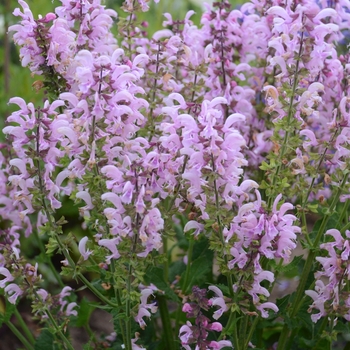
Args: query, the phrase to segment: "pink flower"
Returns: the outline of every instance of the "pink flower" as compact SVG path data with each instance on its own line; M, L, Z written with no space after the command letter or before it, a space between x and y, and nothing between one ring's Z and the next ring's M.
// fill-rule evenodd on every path
M113 259L118 259L120 256L120 254L117 248L117 244L120 242L120 238L118 237L111 239L100 239L98 242L99 245L107 248L110 250L112 254L108 256L106 256L106 262L109 264L112 258Z
M209 299L209 304L210 302L211 306L219 306L219 308L218 310L214 312L213 317L215 320L219 319L222 315L222 314L228 310L228 308L224 299L223 293L222 292L218 287L214 286L209 286L208 289L212 291L216 294L217 297L212 297L214 298Z
M271 309L275 312L278 312L279 310L277 306L274 303L270 302L266 302L258 305L256 305L257 311L258 309L261 313L261 317L263 318L267 318L269 315L267 311L264 309Z
M198 236L200 232L202 232L204 228L204 225L193 220L187 222L184 228L184 232L187 232L192 229L196 229L195 230L193 233L194 236Z
M7 293L9 295L8 300L11 304L16 304L16 302L17 298L23 294L23 292L17 284L12 283L12 284L7 285L4 290L6 294Z
M219 341L212 341L209 343L209 347L214 350L218 350L226 347L230 347L233 348L231 341L225 340L221 340Z
M141 290L141 302L139 306L139 310L137 316L135 317L135 321L138 322L141 328L144 329L146 325L145 321L143 319L145 316L149 318L151 315L151 313L155 313L157 310L156 302L149 304L147 303L148 297L152 295L154 291L153 290L153 289L148 288Z
M88 250L86 250L86 244L88 240L88 237L85 236L80 240L78 248L79 248L79 251L82 256L84 260L87 260L92 253L92 251Z
M14 280L14 277L13 277L8 269L3 267L0 267L0 274L6 277L1 280L0 281L0 288L5 288L6 283Z

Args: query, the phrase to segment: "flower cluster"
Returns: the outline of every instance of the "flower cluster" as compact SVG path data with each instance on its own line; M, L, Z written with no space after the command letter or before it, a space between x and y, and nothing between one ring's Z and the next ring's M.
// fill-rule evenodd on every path
M232 347L231 342L226 340L215 341L207 340L210 331L220 332L222 329L222 325L218 322L210 323L210 320L204 315L203 311L207 311L211 305L215 305L215 300L209 301L206 297L207 290L201 289L195 286L192 290L192 293L189 297L191 302L184 304L182 309L186 314L187 318L195 318L195 323L193 326L189 320L180 328L179 335L182 346L187 350L192 348L188 345L195 344L197 349L220 349L224 347ZM220 294L220 292L215 290L216 292Z
M9 143L0 145L0 216L4 223L0 231L0 286L9 302L15 305L23 297L31 297L34 313L42 319L67 349L71 347L66 330L69 320L82 312L51 260L51 253L63 255L61 274L85 285L114 317L115 332L105 339L108 344L117 344L128 350L141 349L146 338L173 350L178 335L184 349L218 349L234 346L239 349L258 339L254 334L258 315L266 319L279 312L278 304L269 300L277 273L299 268L293 258L299 242L310 249L290 313L294 318L298 313L315 257L322 269L315 272L315 290L305 291L314 301L309 310L320 310L310 318L315 322L329 315L349 320L348 263L350 233L348 227L350 144L349 53L338 54L346 39L350 7L348 0L333 2L306 0L283 2L278 0L249 2L234 10L226 0L206 6L198 27L194 23L192 10L181 21L166 12L162 29L150 35L147 21L139 23L137 11L149 11L149 0L126 0L122 8L128 17L119 19L116 10L108 9L98 0L63 0L54 12L35 19L27 3L18 0L22 8L14 11L20 22L8 28L20 50L21 64L43 78L34 85L46 95L41 107L16 96L9 101L19 108L8 117L4 133ZM26 261L21 241L35 239L45 263L50 267L61 289L59 294L45 288L40 265ZM58 219L57 211L70 202L78 206L83 232L66 233L64 218ZM286 320L277 349L288 349L289 328ZM308 235L313 218L310 212L322 216L321 223ZM159 331L146 325L159 315L163 324ZM118 17L119 35L112 34ZM214 296L207 298L206 282ZM338 201L345 202L338 216ZM321 256L320 250L328 252L328 256ZM266 341L266 349L275 346ZM171 312L175 303L179 311ZM338 226L329 229L335 220Z
M342 316L348 321L350 320L350 297L349 293L345 287L350 277L349 274L350 234L349 230L345 232L346 238L342 236L339 230L333 229L329 229L325 234L332 237L331 241L321 244L320 248L327 251L327 257L320 256L315 258L322 266L321 270L315 273L315 290L307 290L305 293L314 300L309 311L318 310L319 312L311 315L313 322L317 322L322 317L329 315Z

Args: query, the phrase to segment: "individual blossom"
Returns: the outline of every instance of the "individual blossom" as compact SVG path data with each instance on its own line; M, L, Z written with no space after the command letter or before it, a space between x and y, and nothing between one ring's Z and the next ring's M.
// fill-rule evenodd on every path
M218 310L214 312L213 317L216 320L220 318L223 314L225 312L229 309L224 298L224 296L222 292L218 287L214 286L209 286L208 289L214 292L216 296L209 299L209 304L212 306L218 306L219 308Z
M11 283L6 286L4 290L7 294L8 296L7 298L10 303L12 304L16 304L17 298L21 296L23 293L23 292L20 287L16 284L15 283Z
M86 251L86 244L88 240L88 237L84 236L79 242L79 244L78 248L80 253L84 260L87 260L92 253L93 252L88 249Z
M14 278L11 273L8 269L4 267L0 267L0 273L4 278L3 277L0 281L0 288L5 288L7 282L10 282L14 280Z
M146 325L146 322L142 318L146 317L150 318L151 314L151 313L155 313L157 310L156 302L148 304L147 301L150 296L154 294L154 290L150 288L146 288L141 291L141 295L140 300L141 298L141 302L139 305L138 313L136 317L135 316L135 321L138 322L141 328L144 329Z

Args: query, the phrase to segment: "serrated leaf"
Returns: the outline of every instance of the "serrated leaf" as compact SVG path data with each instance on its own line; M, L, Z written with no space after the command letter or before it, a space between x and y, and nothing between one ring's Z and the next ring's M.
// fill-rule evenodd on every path
M79 304L78 316L75 325L78 327L80 327L88 325L91 314L96 307L96 306L84 297Z
M190 272L189 280L188 280L185 292L188 292L195 285L199 284L203 281L203 277L207 274L207 272L211 270L211 260L206 257L203 256L193 261L191 265ZM186 270L182 275L181 282L184 283L184 276L186 272Z
M276 271L283 273L286 273L298 268L298 267L300 263L304 258L302 254L301 256L295 256L291 262L289 264L285 265L280 265L282 266L276 265L276 268L275 266Z
M54 337L52 333L47 329L43 329L36 341L36 342L34 345L34 349L37 350L54 350Z
M46 252L49 256L50 255L56 251L59 247L57 240L52 237L51 238L50 236L49 241L46 246Z
M180 301L179 300L177 296L174 292L165 281L163 275L163 271L161 268L157 267L152 267L147 270L145 275L144 278L146 283L149 284L153 283L157 288L163 291L164 291L166 297L176 302Z
M1 307L0 314L0 328L2 324L7 322L10 321L11 317L13 314L16 308L16 305L10 303L7 299L2 296L1 295L0 302L0 309Z

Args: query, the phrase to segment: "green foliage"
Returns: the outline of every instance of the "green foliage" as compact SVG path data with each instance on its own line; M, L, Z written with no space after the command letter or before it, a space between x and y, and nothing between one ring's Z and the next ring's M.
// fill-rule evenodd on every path
M9 303L9 301L1 296L0 297L0 328L4 322L5 323L6 323L10 321L11 317L15 311L16 307L16 305Z
M55 350L57 349L54 343L55 341L54 335L47 329L43 329L40 334L36 341L35 346L35 350Z
M164 274L162 269L158 267L152 267L148 269L147 269L146 273L144 277L145 278L145 282L149 284L153 283L160 291L164 292L164 295L171 300L175 301L173 302L178 302L178 297L174 292L169 286L168 282L164 280Z

